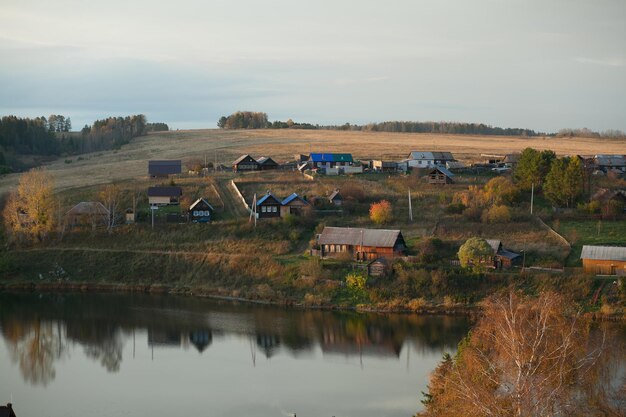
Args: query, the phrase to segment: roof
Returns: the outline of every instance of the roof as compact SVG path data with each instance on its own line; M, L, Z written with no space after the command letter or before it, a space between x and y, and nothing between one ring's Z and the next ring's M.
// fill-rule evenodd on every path
M438 170L439 171L448 177L451 178L455 176L455 174L454 174L446 168L441 166L436 166L431 172L431 173Z
M501 246L501 242L500 240L492 239L485 239L485 240L494 251L494 253L498 253L500 250Z
M384 247L393 248L399 238L404 240L400 231L401 230L372 229L334 227L325 227L319 238L319 244L340 244L356 246L360 245L372 247Z
M257 162L259 165L263 165L269 162L278 165L271 157L265 157L265 156L258 159Z
M600 246L584 245L581 254L580 259L602 260L621 261L626 261L626 247Z
M306 204L308 204L308 202L301 197L296 193L292 193L292 194L283 200L281 204L284 205L286 205L297 199L298 199Z
M161 175L180 174L182 169L180 160L149 160L148 170L150 175Z
M346 153L310 153L310 160L314 162L353 162L352 154Z
M521 257L521 255L517 253L510 251L506 250L502 250L496 254L499 256L512 260Z
M260 205L270 198L274 199L277 202L275 203L281 204L281 200L279 199L274 195L270 192L268 191L264 196L257 200L257 201L256 205L259 206Z
M252 158L249 154L245 154L241 156L236 160L234 161L232 165L236 165L243 161L244 159L249 158L253 160L254 162L254 158Z
M615 166L620 167L626 166L626 156L622 155L595 155L595 161L597 165L611 167Z
M409 159L416 160L438 160L447 161L454 160L453 155L449 152L441 152L419 151L411 151L409 155Z
M626 190L612 190L601 188L590 198L593 200L606 201L611 200L615 198L622 199L626 199Z
M178 197L182 195L182 190L180 187L172 186L157 186L153 187L148 187L148 197Z
M517 153L510 153L512 154L508 154L504 157L503 162L508 163L515 163L519 162L520 156L521 158L521 154Z
M70 209L66 214L77 215L108 215L109 211L102 203L98 202L80 202Z
M329 201L331 201L331 202L336 199L340 199L341 201L342 197L340 193L338 188L333 191L329 197Z
M12 407L11 403L9 403L5 406L0 406L0 417L16 417L16 415L13 410Z
M190 211L194 209L193 208L201 202L203 202L209 207L211 211L214 211L214 209L205 199L201 198L200 198L190 205L189 209Z

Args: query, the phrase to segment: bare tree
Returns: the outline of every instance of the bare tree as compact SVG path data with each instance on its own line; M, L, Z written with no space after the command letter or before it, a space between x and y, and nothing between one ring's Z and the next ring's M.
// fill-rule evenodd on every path
M465 341L460 344L457 356L444 361L432 376L423 416L491 416L540 417L574 415L592 415L597 411L610 409L610 395L601 389L610 386L599 383L603 373L595 369L604 351L605 337L602 331L592 331L590 323L577 312L570 308L563 297L553 294L543 294L533 300L510 292L507 296L494 297L485 302L484 315Z
M117 185L109 184L102 189L99 194L100 200L104 206L108 211L108 217L106 222L106 226L109 233L111 233L113 228L117 225L121 216L120 203L121 197L121 193L120 189Z

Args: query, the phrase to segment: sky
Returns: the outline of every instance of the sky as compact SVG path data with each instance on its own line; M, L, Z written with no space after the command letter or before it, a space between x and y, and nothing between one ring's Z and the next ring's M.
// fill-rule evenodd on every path
M391 120L480 122L503 127L522 127L551 133L562 128L618 129L626 131L626 1L620 0L267 0L214 1L210 0L160 1L156 0L0 0L0 113L32 117L59 113L70 117L76 130L98 118L143 113L151 122L166 122L173 128L214 128L219 117L238 110L265 111L271 120L287 120L323 124L364 123Z

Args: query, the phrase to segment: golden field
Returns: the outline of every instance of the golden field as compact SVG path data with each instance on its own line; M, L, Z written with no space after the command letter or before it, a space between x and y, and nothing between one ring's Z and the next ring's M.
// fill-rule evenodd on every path
M46 169L55 177L57 189L64 190L146 176L148 159L185 159L197 157L228 165L241 154L248 153L255 157L270 156L280 163L291 159L295 153L324 152L350 152L357 159L404 159L411 150L451 151L460 161L468 162L480 160L480 153L506 153L519 151L527 147L539 149L553 149L558 155L580 154L584 155L626 153L626 141L592 138L510 137L373 132L354 132L322 130L229 130L205 129L154 133L134 140L117 151L109 151L61 158L46 165ZM0 177L0 195L12 189L18 181L19 173Z

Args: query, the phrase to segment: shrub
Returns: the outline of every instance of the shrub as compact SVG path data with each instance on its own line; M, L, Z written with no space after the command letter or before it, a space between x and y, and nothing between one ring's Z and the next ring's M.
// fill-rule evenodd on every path
M349 273L346 277L346 284L349 289L364 290L366 287L367 277L361 274L357 273Z
M422 297L410 300L408 304L408 308L413 311L418 311L423 310L426 305L427 305L427 301Z
M462 203L450 203L446 208L446 213L449 214L461 214L467 207Z
M386 200L381 200L380 202L371 204L369 212L370 214L370 219L376 224L384 224L389 222L393 219L392 208L390 203Z
M511 219L511 211L508 206L500 205L495 205L490 208L485 210L484 210L481 217L481 221L484 223L508 223Z

